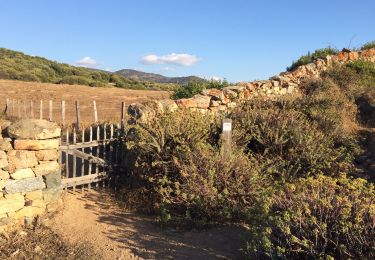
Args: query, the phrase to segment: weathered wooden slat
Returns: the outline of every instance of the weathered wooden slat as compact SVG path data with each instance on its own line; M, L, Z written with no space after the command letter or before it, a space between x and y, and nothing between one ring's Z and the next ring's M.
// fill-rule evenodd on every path
M94 116L94 122L97 123L98 123L98 120L97 107L95 99L93 102Z
M65 177L68 178L69 178L69 172L70 174L69 165L69 157L68 153L65 152L65 161L66 165L64 166L66 166L65 171ZM66 143L69 147L69 130L67 127L66 132Z
M49 100L49 121L53 121L53 101L51 100Z
M102 172L94 174L90 175L87 175L79 177L67 179L62 179L62 186L67 188L70 187L75 187L80 185L99 182L108 177L108 173L106 172Z
M89 133L89 142L92 142L93 140L93 130L92 126L90 126ZM89 161L88 168L88 175L91 175L92 173L92 163L93 162ZM93 146L89 147L89 155L92 155L92 147ZM88 188L90 191L91 187L91 183L88 184Z
M76 126L78 129L79 131L80 127L80 122L81 124L80 119L80 108L79 101L77 101L75 102L76 110Z
M61 110L62 126L64 127L66 126L65 121L65 103L64 99L61 103Z
M97 141L95 140L83 143L69 144L70 145L65 144L60 146L60 149L63 150L75 149L82 148L94 147L101 146L105 144L107 144L113 141L115 141L115 139L109 139L105 140L101 140Z
M100 127L98 124L97 129L97 142L101 141L100 136ZM100 150L101 146L98 146L96 150L96 155L97 157L100 156ZM95 164L95 173L98 174L99 174L99 165L97 164ZM98 181L96 184L96 187L100 186L99 185Z
M43 119L43 100L40 100L40 108L39 115L40 119Z
M125 102L123 101L121 104L121 129L123 130L125 127L125 117L126 113L125 108L126 110L125 106Z
M72 155L76 158L78 157L99 165L106 166L107 166L107 162L103 159L93 155L87 154L79 150L73 149L75 150L68 150L65 152ZM74 178L74 174L73 172L73 176Z
M77 158L73 153L73 178L76 178L77 170ZM73 128L73 144L76 144L77 138L76 130L77 129ZM75 192L76 186L75 188L75 184L73 187L73 191ZM68 153L69 153L69 150L65 151Z

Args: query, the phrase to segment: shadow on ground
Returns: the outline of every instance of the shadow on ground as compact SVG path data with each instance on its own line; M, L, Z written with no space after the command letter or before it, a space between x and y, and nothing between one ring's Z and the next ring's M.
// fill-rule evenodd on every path
M105 236L116 242L123 249L129 249L137 256L147 259L240 259L244 256L241 251L249 232L245 227L239 226L231 226L217 227L201 231L181 231L170 228L163 228L159 225L157 225L152 217L141 215L137 213L124 211L120 209L108 191L100 190L97 192L90 192L79 198L85 202L85 208L94 212L97 214L97 221L105 224L109 227L103 231Z

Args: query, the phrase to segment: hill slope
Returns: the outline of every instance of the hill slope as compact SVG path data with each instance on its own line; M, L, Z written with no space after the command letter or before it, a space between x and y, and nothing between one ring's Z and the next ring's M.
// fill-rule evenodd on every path
M193 80L199 81L203 81L205 80L201 78L196 76L176 77L167 77L159 74L142 72L140 71L129 69L123 69L121 70L115 72L115 73L125 77L126 78L138 81L156 82L159 83L173 83L182 84L184 85Z
M53 61L40 57L27 55L23 53L3 48L0 48L0 79L6 79L38 82L62 84L71 84L86 85L94 87L100 87L108 85L113 85L117 87L132 89L169 89L173 87L156 83L152 84L144 82L140 82L135 80L126 78L118 74L98 70L94 70L82 67L77 67Z

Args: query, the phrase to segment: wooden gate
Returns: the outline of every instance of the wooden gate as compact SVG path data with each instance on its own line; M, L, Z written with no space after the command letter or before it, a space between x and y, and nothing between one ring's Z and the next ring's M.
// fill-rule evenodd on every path
M122 141L123 131L119 124L104 124L77 131L73 128L72 130L66 129L61 139L60 152L60 162L62 170L62 184L65 189L71 188L75 191L78 187L83 189L86 188L90 189L93 185L97 187L100 185L104 186L108 185L111 180L115 180L114 173L118 172L123 154L123 150Z

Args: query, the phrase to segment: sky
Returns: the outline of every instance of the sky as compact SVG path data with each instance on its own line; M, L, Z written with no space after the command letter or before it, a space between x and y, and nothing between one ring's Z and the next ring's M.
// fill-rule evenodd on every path
M195 75L208 78L225 78L232 82L265 79L282 71L303 54L330 45L340 49L346 47L358 47L369 41L375 40L375 0L316 0L312 1L261 0L140 0L126 1L108 0L104 1L90 0L44 0L0 0L0 47L21 51L27 54L40 56L60 62L112 71L128 68L171 76Z

